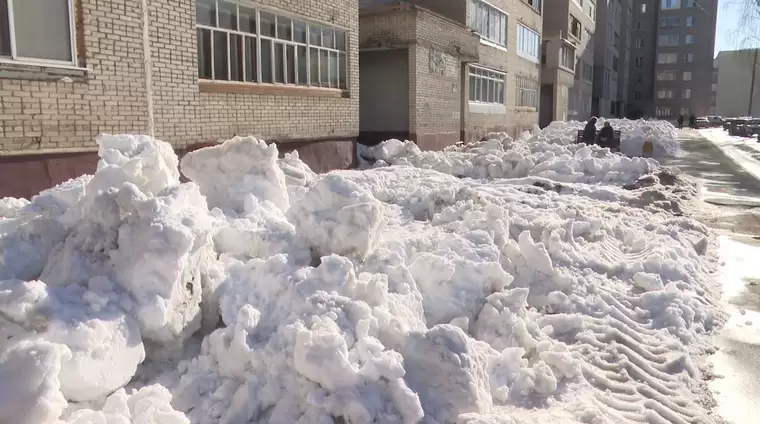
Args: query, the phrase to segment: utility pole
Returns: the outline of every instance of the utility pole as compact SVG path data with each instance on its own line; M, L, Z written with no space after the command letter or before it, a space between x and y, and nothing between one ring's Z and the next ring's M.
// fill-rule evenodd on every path
M751 81L749 93L749 101L747 117L752 117L752 112L754 93L755 81L757 66L758 52L758 48L754 48L753 61L751 77Z

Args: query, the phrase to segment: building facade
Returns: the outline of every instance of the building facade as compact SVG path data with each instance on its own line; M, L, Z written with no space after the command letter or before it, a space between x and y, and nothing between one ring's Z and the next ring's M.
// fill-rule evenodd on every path
M360 4L360 55L362 87L374 94L361 97L361 141L372 144L394 134L401 138L407 135L423 147L442 147L462 140L469 141L476 140L493 131L504 131L514 136L538 123L541 22L540 3L516 0L455 0L443 2L432 0L363 0ZM387 105L393 105L391 115L379 112L388 110Z
M717 77L715 95L715 115L730 117L739 116L760 116L760 74L757 69L760 64L760 49L745 49L732 51L721 51L717 56Z
M201 0L76 0L56 0L44 13L31 2L14 2L14 11L0 10L14 25L0 25L0 99L0 195L26 196L75 175L94 171L96 145L94 139L99 133L150 133L172 144L179 152L237 135L253 135L280 143L280 150L299 149L302 158L317 169L349 167L354 160L354 143L359 131L358 0L261 0L253 1ZM23 188L16 176L28 176Z
M590 116L591 108L594 52L594 37L596 13L596 4L594 0L547 0L543 18L541 109L540 120L542 127L556 120L585 120Z
M633 0L633 59L630 66L632 81L629 87L629 113L632 117L649 116L673 121L680 115L708 115L711 111L712 91L704 88L711 87L713 79L713 55L717 10L717 0Z
M625 80L622 65L626 54L624 42L627 38L623 33L625 25L626 14L629 0L604 0L597 5L594 68L593 95L592 100L592 115L603 117L616 117L622 115L620 94L625 86Z

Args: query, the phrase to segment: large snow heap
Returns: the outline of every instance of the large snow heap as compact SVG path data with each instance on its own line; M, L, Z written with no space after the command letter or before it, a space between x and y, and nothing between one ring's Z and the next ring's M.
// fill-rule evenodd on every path
M712 265L710 232L702 226L655 205L676 191L663 190L656 161L621 156L544 140L527 149L501 137L466 148L483 154L466 157L461 149L415 159L409 146L391 142L376 148L398 158L395 149L406 149L407 166L313 174L294 153L278 160L277 147L252 138L236 138L186 155L180 169L192 182L180 183L177 157L167 143L142 136L101 136L98 171L45 191L30 200L0 199L0 422L17 424L76 423L277 423L594 423L711 421L696 359L710 348L707 336L719 320L706 279Z

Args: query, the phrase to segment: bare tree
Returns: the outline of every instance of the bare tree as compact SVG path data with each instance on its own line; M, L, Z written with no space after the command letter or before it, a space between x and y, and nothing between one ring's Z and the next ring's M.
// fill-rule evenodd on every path
M735 25L736 29L729 31L726 35L729 39L729 44L738 49L752 49L760 45L760 27L757 26L760 22L760 0L732 0L723 2L722 6L724 10L731 8L738 8L740 11L740 20Z

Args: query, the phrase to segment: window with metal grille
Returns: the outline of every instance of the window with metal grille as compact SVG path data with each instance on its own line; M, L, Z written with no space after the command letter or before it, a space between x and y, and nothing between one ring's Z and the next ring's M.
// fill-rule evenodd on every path
M347 33L341 29L316 23L236 2L224 0L196 0L196 22L199 78L209 80L291 85L343 89L347 88L348 74Z
M538 94L539 84L538 80L525 76L518 76L515 77L516 81L516 106L521 107L527 107L538 108Z

